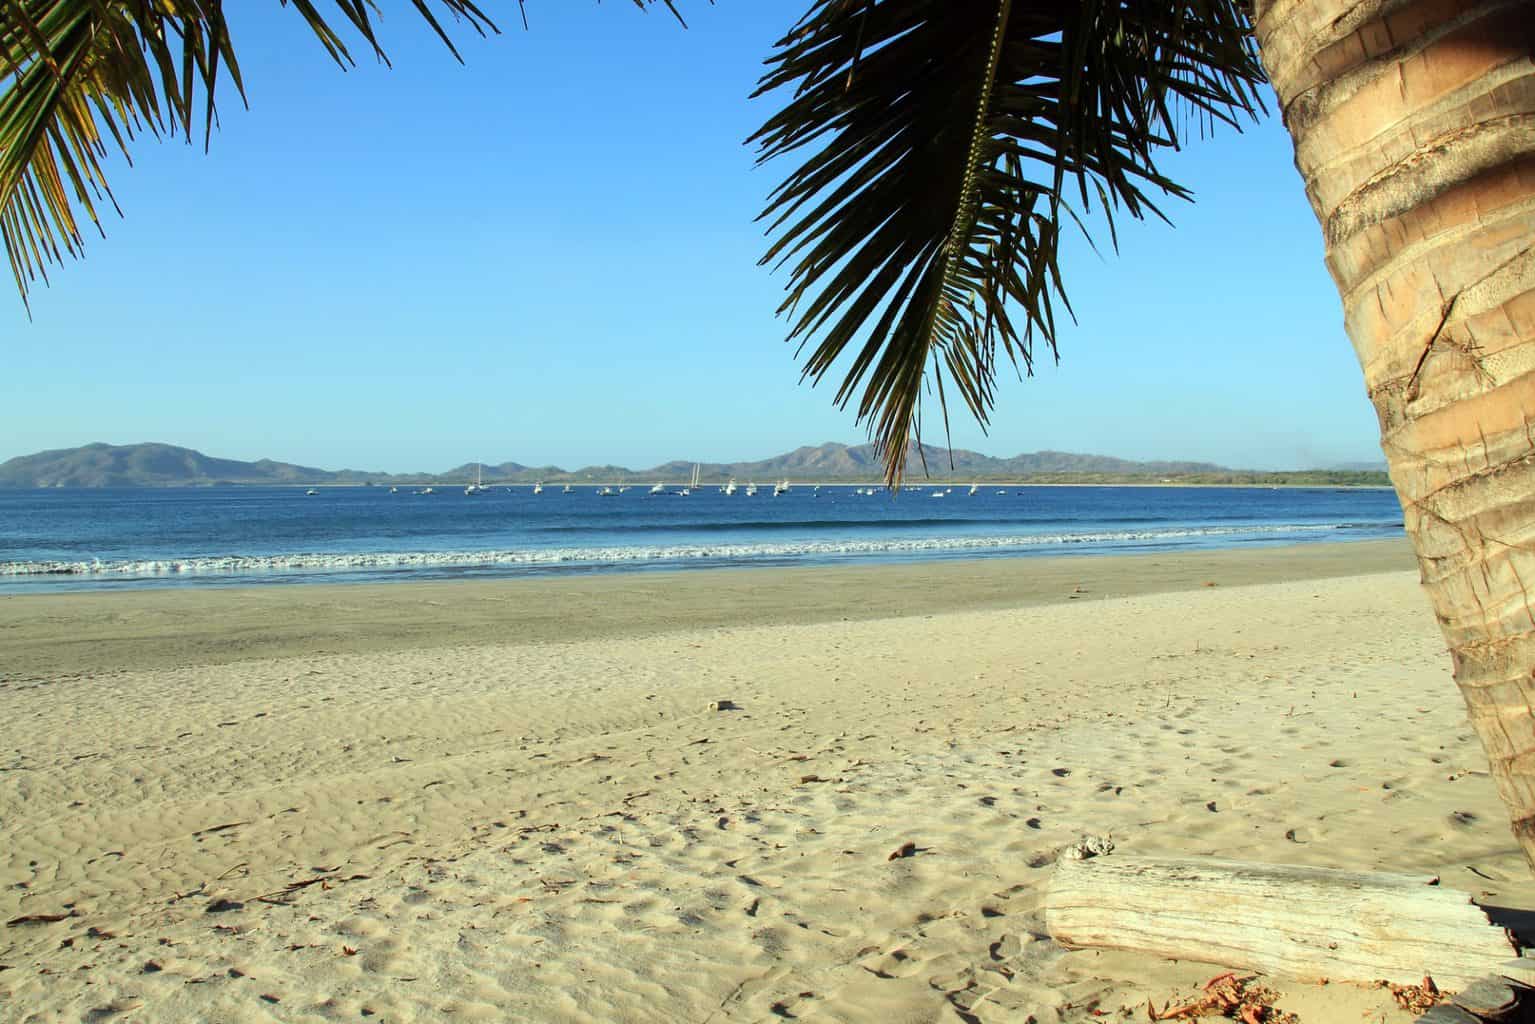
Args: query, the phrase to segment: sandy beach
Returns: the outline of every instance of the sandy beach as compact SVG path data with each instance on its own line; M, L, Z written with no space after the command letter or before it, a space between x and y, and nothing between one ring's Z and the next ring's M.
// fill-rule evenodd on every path
M1441 874L1445 884L1526 903L1535 895L1449 676L1448 660L1404 542L1184 554L581 577L474 583L173 589L0 597L0 922L0 1021L28 1021L1080 1021L1137 1018L1219 971L1207 965L1055 946L1038 906L1057 854L1084 835L1111 836L1117 853L1211 855L1280 863ZM1378 987L1274 980L1281 1007L1307 1022L1410 1021Z

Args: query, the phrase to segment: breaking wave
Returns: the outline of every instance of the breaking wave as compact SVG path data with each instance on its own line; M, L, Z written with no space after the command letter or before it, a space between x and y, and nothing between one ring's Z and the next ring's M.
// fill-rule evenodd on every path
M915 558L1098 546L1198 544L1202 539L1247 538L1258 541L1350 530L1385 530L1401 524L1370 523L1244 525L981 536L837 539L772 542L738 542L576 547L536 547L500 550L375 552L310 552L286 554L201 556L180 558L62 560L0 562L0 577L73 576L120 579L185 576L237 577L298 572L338 573L376 571L421 571L484 568L507 569L633 567L677 565L742 564L860 557Z

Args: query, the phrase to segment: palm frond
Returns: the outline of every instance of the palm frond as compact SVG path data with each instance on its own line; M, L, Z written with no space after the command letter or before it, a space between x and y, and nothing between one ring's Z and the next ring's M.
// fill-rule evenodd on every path
M83 252L83 221L101 229L98 205L114 202L101 165L113 148L129 159L129 145L138 133L191 138L198 118L206 141L216 123L215 94L221 77L226 77L243 101L244 87L220 0L0 0L0 234L23 301L37 278L47 279L47 266ZM312 0L278 0L295 11L334 60L345 68L355 61L343 33L358 34L378 60L387 60L375 30L377 12L372 0L325 0L326 13ZM483 34L497 29L473 0L409 0L415 10L457 56L441 12Z
M950 388L984 429L994 403L999 351L1020 373L1032 373L1038 341L1057 356L1056 304L1070 314L1057 259L1064 220L1083 226L1096 205L1115 241L1115 211L1162 217L1152 195L1189 195L1156 169L1157 151L1180 145L1180 119L1236 124L1262 107L1254 89L1262 80L1243 0L814 0L809 11L777 45L756 94L790 91L788 102L753 135L762 162L796 153L802 160L770 196L763 216L776 236L762 262L792 268L781 313L790 316L790 340L810 349L803 376L819 383L846 352L852 360L834 400L844 407L853 401L885 464L888 481L898 484L910 449L919 452L923 394L935 392L946 424Z

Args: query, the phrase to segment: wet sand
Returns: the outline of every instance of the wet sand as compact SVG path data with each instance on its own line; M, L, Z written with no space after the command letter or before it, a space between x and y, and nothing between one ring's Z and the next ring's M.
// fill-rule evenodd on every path
M249 659L435 648L479 644L529 644L642 636L655 632L746 625L790 625L930 615L1191 590L1210 582L1232 586L1415 569L1406 541L1366 542L1137 555L1010 558L861 566L586 575L477 581L160 588L0 596L0 679L228 663Z

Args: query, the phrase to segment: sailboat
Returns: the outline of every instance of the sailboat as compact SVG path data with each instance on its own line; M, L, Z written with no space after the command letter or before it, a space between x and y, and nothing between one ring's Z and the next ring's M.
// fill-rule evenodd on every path
M689 485L678 492L680 496L690 496L693 490L699 486L700 470L700 465L695 463L693 469Z
M659 495L665 493L665 487L664 483L657 483L651 487L648 493L651 495Z
M721 488L721 493L730 496L735 495L737 488L737 484L735 478L731 477L725 486Z
M472 484L466 486L464 491L465 495L475 495L483 493L488 489L484 487L482 480L482 469L481 464L476 463L476 481Z
M745 490L745 495L748 497L755 496L757 492L757 488L754 482L749 482Z
M788 492L790 489L789 481L785 479L773 487L773 496L776 497Z
M968 492L968 496L974 496L978 493L979 487L978 482L974 482L970 488Z
M543 492L543 486L541 481L535 483L532 492L535 496Z

